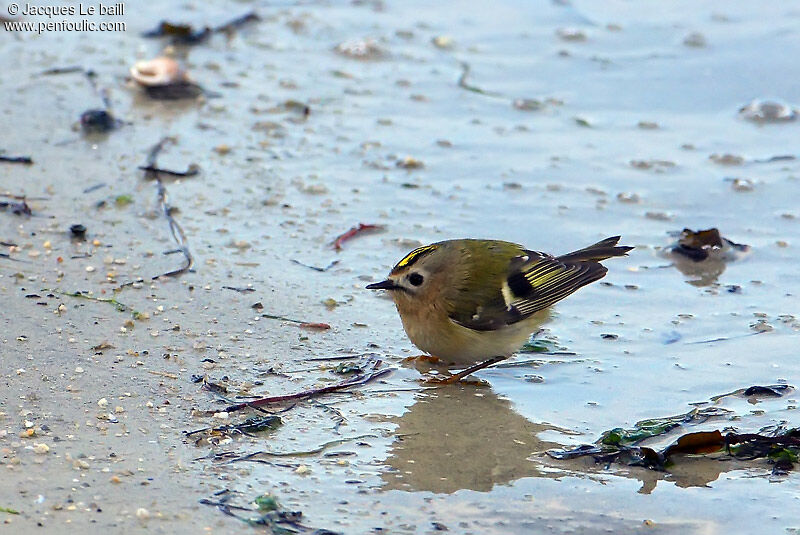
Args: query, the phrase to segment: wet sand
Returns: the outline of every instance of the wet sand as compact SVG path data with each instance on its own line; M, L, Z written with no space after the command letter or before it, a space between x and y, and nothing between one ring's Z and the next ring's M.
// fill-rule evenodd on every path
M738 530L780 532L799 527L797 475L774 478L769 461L683 460L667 471L548 458L545 450L592 443L606 430L688 411L715 396L757 384L797 383L798 161L794 142L798 122L750 121L738 111L755 99L800 104L794 73L798 12L789 5L566 3L508 2L489 8L475 1L453 8L414 2L193 5L170 3L127 12L125 33L2 33L2 154L32 156L33 165L0 164L0 192L26 197L32 216L0 210L0 259L3 385L0 401L0 500L2 527L10 532L248 532L255 529L199 501L222 499L251 508L254 497L270 492L286 510L302 511L304 525L344 533L469 533L578 532L717 533ZM536 362L478 373L490 386L423 387L417 370L400 362L415 353L389 300L365 289L414 246L447 238L484 237L516 241L534 249L560 254L616 233L636 248L628 258L609 260L607 277L559 304L541 336L568 355L521 354L511 362ZM245 414L211 417L200 413L225 407L197 378L228 386L226 396L286 394L341 381L333 362L306 359L368 353L396 371L355 390L295 404L275 431L199 441L185 432L244 420ZM133 62L158 56L168 41L140 36L163 20L213 26L253 10L262 20L173 52L210 96L178 102L153 101L126 78ZM774 425L798 426L796 394L776 398L726 397L719 405L730 411L718 424L751 433ZM150 280L181 265L154 181L138 169L155 143L173 135L157 162L166 169L201 168L197 177L163 179L169 202L195 261L193 273ZM752 249L736 260L696 267L664 253L684 228L711 229ZM71 66L92 69L123 126L106 135L84 136L75 125L83 111L103 104L81 72L44 76L46 69ZM330 242L358 223L382 224L386 230L358 235L336 252ZM263 463L211 459L224 451L240 455L264 450ZM324 331L264 317L263 313L331 325ZM87 227L85 241L69 235L74 223Z

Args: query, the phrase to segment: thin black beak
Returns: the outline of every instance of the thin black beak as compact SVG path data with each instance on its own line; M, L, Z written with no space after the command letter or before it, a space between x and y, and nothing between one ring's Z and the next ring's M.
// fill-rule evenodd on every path
M396 289L397 287L393 280L388 279L383 281L366 286L366 289L379 290L389 290Z

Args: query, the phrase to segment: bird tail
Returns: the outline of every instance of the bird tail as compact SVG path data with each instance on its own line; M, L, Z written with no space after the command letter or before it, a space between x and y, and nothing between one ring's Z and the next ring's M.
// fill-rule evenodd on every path
M616 246L621 236L613 236L600 241L594 244L558 257L558 260L565 262L578 262L585 261L598 262L613 257L626 256L628 252L634 248L629 246Z

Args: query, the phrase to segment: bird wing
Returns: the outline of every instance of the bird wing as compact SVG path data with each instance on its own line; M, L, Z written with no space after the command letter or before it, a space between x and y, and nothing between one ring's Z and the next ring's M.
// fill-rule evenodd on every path
M503 287L503 295L508 306L518 312L523 318L550 306L584 286L601 278L606 274L607 268L596 262L576 261L578 262L565 261L543 253L531 252L529 260L517 268L513 268L507 278Z
M489 299L485 298L474 306L460 309L473 312L457 316L451 315L451 319L461 325L478 331L496 330L525 319L564 298L583 286L602 278L608 270L597 261L577 261L563 260L544 253L527 250L522 254L511 259L506 278L502 281L500 293Z

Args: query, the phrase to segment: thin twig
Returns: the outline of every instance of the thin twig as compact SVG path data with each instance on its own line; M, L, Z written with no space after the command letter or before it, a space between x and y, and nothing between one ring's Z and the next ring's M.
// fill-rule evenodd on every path
M332 385L308 390L292 394L265 397L229 406L219 411L212 412L232 412L242 410L246 408L266 405L276 403L310 398L366 384L380 377L392 372L393 368L387 368L366 374L360 374L346 381ZM379 365L381 361L377 361L375 367Z
M510 98L498 92L488 91L476 86L468 83L467 79L470 73L471 69L470 65L465 62L461 62L462 72L458 80L458 86L466 90L486 96L508 99Z
M731 340L757 335L768 331L756 331L754 332L748 333L726 337L721 337L713 339L697 341L685 342L685 345L690 345L711 343Z
M106 186L106 183L98 183L83 190L84 195L94 191Z
M151 277L153 281L161 277L173 277L178 276L192 269L194 264L194 259L188 248L186 236L182 228L172 215L173 210L168 201L166 188L160 177L160 171L156 171L157 168L156 163L158 156L168 142L175 142L174 138L169 137L165 137L150 150L146 163L145 178L152 179L156 182L158 199L163 213L169 224L170 231L174 240L179 246L179 250L184 256L185 262L183 266L165 273Z
M56 293L61 295L73 297L111 304L120 312L131 312L131 313L135 319L141 314L130 306L120 302L114 298L108 298L96 297L83 292L70 292L54 289L44 289L41 291L46 292Z
M151 374L168 378L173 379L178 379L177 375L172 373L159 371L155 370L147 370L147 372Z
M33 164L32 158L28 156L16 156L16 157L0 155L0 162L20 164L29 165Z
M291 259L290 261L298 265L320 272L325 272L327 271L339 263L339 260L335 260L333 261L325 267L321 267L305 264L295 259Z
M219 26L213 29L216 32L220 32L229 33L242 26L250 22L260 21L261 19L256 13L252 11L235 18L230 21Z
M326 330L331 328L330 324L319 322L311 322L289 318L284 316L275 315L267 314L265 313L260 316L270 319L274 319L279 320L286 321L297 324L301 327L312 329Z
M372 231L374 230L379 231L384 229L384 225L359 223L358 225L341 234L334 239L332 243L333 248L338 251L342 250L344 242L351 239L356 236L367 231Z
M157 167L154 165L139 166L138 169L142 170L149 173L163 174L178 177L191 177L199 174L200 168L195 164L190 164L185 171L176 171Z
M223 289L227 289L235 291L241 293L255 292L256 291L254 288L246 287L242 287L222 286Z
M346 355L327 357L315 357L304 359L302 360L306 362L323 361L329 361L350 360L357 359L363 357L376 355L373 353L361 353L363 354L350 355Z
M29 261L15 258L11 257L10 254L6 253L0 253L0 258L4 258L9 260L12 261L17 262L30 263Z
M214 501L207 499L202 499L198 502L201 504L214 506L222 508L223 507L227 509L234 509L244 511L253 512L257 512L256 510L249 508L238 506L232 505L222 501Z
M45 70L40 74L45 75L56 75L72 73L83 71L83 67L79 66L71 66L67 67L58 67Z
M305 457L315 455L321 453L327 449L333 447L352 441L367 438L377 438L376 435L366 434L362 435L329 441L315 448L308 450L282 452L278 452L263 450L255 452L242 456L229 459L227 463L231 463L243 461L258 460L254 458L261 456L274 457Z

